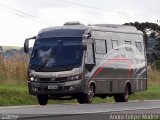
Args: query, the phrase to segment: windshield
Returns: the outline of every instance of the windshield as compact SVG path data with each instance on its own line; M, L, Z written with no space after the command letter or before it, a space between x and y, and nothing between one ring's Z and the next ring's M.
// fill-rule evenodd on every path
M71 69L74 67L78 67L81 65L83 52L82 47L82 38L77 38L67 37L69 38L64 37L62 38L58 37L56 38L49 38L37 39L35 43L31 57L30 64L30 68L33 69L39 70L54 71L64 70Z

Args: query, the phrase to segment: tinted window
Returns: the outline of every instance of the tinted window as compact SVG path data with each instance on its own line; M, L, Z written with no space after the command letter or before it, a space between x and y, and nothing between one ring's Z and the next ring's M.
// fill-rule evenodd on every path
M136 48L140 51L142 51L142 46L141 42L136 42Z
M99 54L106 54L107 53L107 49L106 40L96 40L96 53Z
M66 37L68 38L48 38L40 39L36 40L36 41L32 54L30 64L33 68L34 65L36 68L43 68L40 66L44 66L43 69L48 68L56 70L55 69L55 68L66 67L80 66L80 65L82 61L83 50L82 47L82 38L70 38Z

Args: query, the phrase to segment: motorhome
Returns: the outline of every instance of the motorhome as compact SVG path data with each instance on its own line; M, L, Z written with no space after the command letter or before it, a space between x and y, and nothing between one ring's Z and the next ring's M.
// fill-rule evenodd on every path
M77 100L80 104L87 103L91 103L96 95L97 96L103 98L113 96L116 102L127 102L130 95L136 92L142 91L147 89L147 66L146 59L145 46L143 37L143 33L132 26L117 25L107 24L95 24L86 26L78 22L67 22L62 26L46 28L41 30L36 36L26 39L24 45L24 50L27 54L29 50L29 40L35 40L32 52L30 56L30 60L28 70L28 83L29 93L36 96L40 105L46 105L49 98L50 99L57 99L64 98L69 96Z

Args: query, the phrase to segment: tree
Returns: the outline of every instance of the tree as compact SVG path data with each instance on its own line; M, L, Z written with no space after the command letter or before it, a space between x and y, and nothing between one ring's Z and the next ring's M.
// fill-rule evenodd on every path
M124 25L134 26L135 27L139 30L143 32L144 36L144 38L146 46L147 46L147 43L150 44L146 41L150 38L151 38L155 39L157 44L155 46L152 50L152 51L147 50L147 56L148 62L150 62L154 67L155 68L159 69L160 71L160 59L159 61L160 57L160 26L157 24L156 23L144 22L143 23L135 22L134 23L130 22L131 23L125 23Z
M159 38L160 34L160 26L158 24L149 22L143 22L141 23L137 22L133 22L135 23L129 22L131 23L125 23L124 25L134 26L139 30L143 32L144 36L145 43L147 46L147 41L149 37L155 38L158 42L159 40L159 45L157 45L156 49L159 49L160 51L160 36ZM147 31L150 31L150 35L148 37Z

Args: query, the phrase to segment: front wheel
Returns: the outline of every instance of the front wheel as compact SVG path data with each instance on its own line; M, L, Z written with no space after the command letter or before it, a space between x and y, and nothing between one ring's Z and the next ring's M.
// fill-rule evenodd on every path
M114 97L115 101L118 102L127 102L129 97L129 89L127 85L126 84L124 91L124 93L115 94Z
M39 95L37 96L38 102L40 105L46 105L48 102L48 95Z
M78 96L77 95L77 99L78 103L82 104L87 103L92 103L95 93L94 92L94 85L90 85L88 89L87 94L85 94L83 93Z

